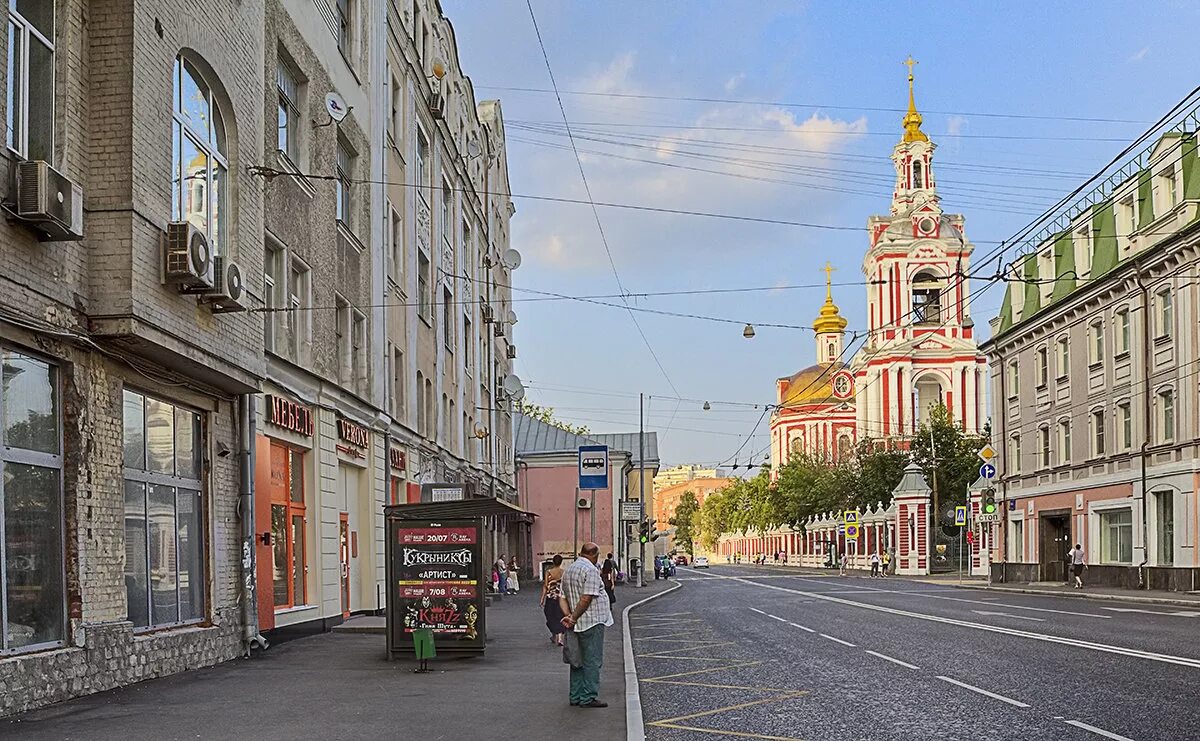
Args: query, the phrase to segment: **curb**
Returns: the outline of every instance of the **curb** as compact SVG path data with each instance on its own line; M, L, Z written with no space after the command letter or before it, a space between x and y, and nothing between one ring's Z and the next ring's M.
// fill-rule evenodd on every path
M674 581L674 586L662 592L644 598L625 607L622 614L626 709L627 741L644 741L645 734L640 694L633 649L629 619L629 613L634 608L682 588L681 582Z
M1084 591L1061 592L1030 588L977 585L964 584L962 585L951 585L956 588L986 591L991 591L1096 600L1109 601L1119 601L1189 607L1200 609L1200 600L1188 600L1130 595L1091 593Z

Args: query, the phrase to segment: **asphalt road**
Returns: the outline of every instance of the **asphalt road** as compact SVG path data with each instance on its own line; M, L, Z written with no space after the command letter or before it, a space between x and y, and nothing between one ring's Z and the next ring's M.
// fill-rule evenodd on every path
M1200 739L1200 612L1188 608L975 591L898 579L801 575L784 569L718 565L707 571L679 570L684 587L632 613L632 628L648 741L711 741L715 739L927 740L931 739L1182 740Z

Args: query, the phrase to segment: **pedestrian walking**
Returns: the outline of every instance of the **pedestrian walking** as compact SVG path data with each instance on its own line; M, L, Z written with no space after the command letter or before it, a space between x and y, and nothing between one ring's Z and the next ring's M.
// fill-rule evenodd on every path
M500 586L499 571L495 563L493 564L491 572L492 592L498 594L500 591Z
M1074 580L1074 588L1079 589L1083 589L1082 575L1087 567L1083 550L1080 544L1076 544L1074 549L1070 552L1070 558Z
M871 578L878 578L880 575L881 558L878 551L874 551L870 557L871 573Z
M561 623L572 631L579 644L579 667L572 663L570 671L570 705L588 708L607 708L607 703L598 699L600 673L602 665L605 627L613 625L611 609L599 570L596 565L599 555L599 546L591 542L584 544L577 559L564 571L562 581L562 606L565 614Z
M615 560L606 559L601 569L601 575L605 590L610 602L610 605L615 604L616 600L615 592L616 578Z
M568 629L562 624L563 613L560 600L562 596L561 583L564 570L562 566L563 557L557 553L553 558L551 568L545 573L542 588L540 602L548 629L550 630L552 644L562 647L563 643L562 635Z
M885 579L888 575L889 569L891 562L891 551L885 550L881 558L881 576Z
M838 564L839 568L839 576L846 576L846 570L847 566L845 554L839 552L837 555Z
M516 557L514 557L508 566L507 579L507 585L509 592L514 594L519 592L520 588L518 576L519 568Z
M506 555L502 553L495 563L495 567L499 575L499 594L508 594L507 581L508 580L507 573Z

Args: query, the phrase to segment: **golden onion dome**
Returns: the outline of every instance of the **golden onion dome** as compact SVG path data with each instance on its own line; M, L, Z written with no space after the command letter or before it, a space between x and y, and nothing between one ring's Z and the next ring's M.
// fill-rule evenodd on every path
M914 78L912 72L912 66L917 63L909 56L904 63L908 66L909 100L908 110L902 122L904 127L903 143L910 143L918 141L929 142L928 136L920 129L923 118L916 108L913 87Z
M824 269L827 276L827 293L825 302L820 309L818 318L813 323L813 328L816 334L837 333L843 333L848 323L846 319L840 315L839 307L834 302L832 298L831 275L834 270L828 261Z
M780 407L793 407L819 403L842 404L843 400L835 398L832 394L832 379L835 373L845 367L843 363L819 363L803 369L789 377L780 379L781 387L779 397Z

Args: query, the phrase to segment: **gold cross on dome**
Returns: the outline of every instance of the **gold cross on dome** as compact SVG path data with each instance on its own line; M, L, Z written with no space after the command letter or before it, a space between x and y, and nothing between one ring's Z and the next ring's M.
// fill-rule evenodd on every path
M827 300L831 300L831 291L832 273L835 269L828 260L824 269L827 276Z
M918 63L917 61L912 58L910 53L905 61L901 63L908 67L908 72L910 79L912 76L913 66Z

